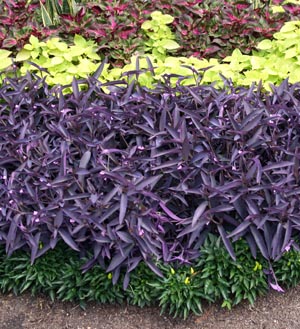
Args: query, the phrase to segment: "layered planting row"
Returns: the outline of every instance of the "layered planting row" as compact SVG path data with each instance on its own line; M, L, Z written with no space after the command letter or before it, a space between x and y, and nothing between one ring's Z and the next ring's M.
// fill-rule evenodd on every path
M201 312L201 301L220 301L228 308L246 299L253 303L257 295L266 291L268 286L280 291L282 283L288 286L299 282L299 228L300 88L299 7L280 2L251 4L228 2L221 7L219 1L134 2L100 3L63 1L54 6L55 1L4 1L0 5L9 14L0 18L6 24L0 30L0 123L0 240L1 248L0 285L1 290L44 292L64 300L112 302L126 300L141 307L159 302L163 310L186 317L190 311Z
M198 59L194 57L176 57L168 55L169 50L177 47L174 40L167 41L158 37L156 32L157 41L153 43L150 37L146 50L146 54L131 57L131 63L118 68L106 63L98 79L103 82L120 80L131 81L132 77L137 78L141 85L152 88L158 83L165 82L164 75L173 75L170 80L173 86L177 83L179 77L186 77L179 83L184 85L207 84L215 83L217 87L223 85L223 76L231 79L235 86L251 86L253 82L262 82L265 89L271 90L270 84L278 84L288 77L291 83L298 82L300 74L300 66L299 62L300 50L298 46L300 35L300 21L291 21L284 24L280 31L274 34L272 40L266 39L257 44L257 50L248 55L242 54L239 49L235 49L232 54L221 61L213 58L209 59ZM6 69L7 74L25 74L28 70L40 76L45 76L49 85L59 84L63 85L71 83L73 78L84 78L95 73L101 62L96 42L86 39L76 34L71 45L57 38L51 38L45 42L38 40L35 36L30 36L30 42L13 58L8 50L0 50L0 69ZM172 17L158 12L153 12L151 20L147 21L150 25L158 22L163 18L167 24Z
M237 46L243 53L249 53L260 39L269 38L282 27L284 22L299 18L299 1L292 0L282 1L235 1L197 0L155 1L139 1L130 2L122 0L115 1L105 0L100 3L88 1L28 0L3 0L0 4L0 48L16 51L20 50L28 41L30 36L34 35L43 41L51 36L60 37L67 41L73 38L74 34L80 34L85 38L96 42L102 55L107 56L116 64L124 63L136 52L144 52L147 35L142 27L143 23L150 18L150 14L156 10L173 17L170 27L175 39L181 47L176 53L182 56L213 57L223 58L229 55ZM168 39L163 30L159 30L163 39ZM153 32L158 27L154 27Z
M209 233L219 235L232 259L236 258L232 243L242 238L246 240L254 257L260 252L266 260L277 259L292 246L299 248L296 239L299 228L299 128L299 84L289 85L286 80L270 94L257 89L226 87L220 91L211 86L171 87L167 84L150 90L133 81L129 86L116 82L106 85L113 91L109 95L102 90L102 84L95 78L85 79L86 91L79 91L77 79L72 82L73 93L64 95L62 87L56 86L51 89L43 80L29 74L20 78L5 79L0 90L0 236L8 254L20 248L29 248L32 262L62 240L76 251L93 250L93 259L85 265L85 270L99 262L117 280L122 267L127 268L127 274L141 262L145 262L158 276L162 275L154 261L190 263L199 258L199 250Z

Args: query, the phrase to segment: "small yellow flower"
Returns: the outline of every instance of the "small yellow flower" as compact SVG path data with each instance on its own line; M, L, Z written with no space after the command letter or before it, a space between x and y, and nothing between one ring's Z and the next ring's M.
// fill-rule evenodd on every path
M262 265L258 262L256 260L255 264L255 268L254 266L253 271L261 270L262 269Z
M193 268L191 266L190 271L192 275L195 273L195 272Z
M191 278L187 277L184 282L186 285L190 284L190 279Z
M108 279L112 280L110 279L112 279L112 273L110 273L107 275Z
M170 270L172 275L176 274L175 273L175 271L171 266L171 269Z

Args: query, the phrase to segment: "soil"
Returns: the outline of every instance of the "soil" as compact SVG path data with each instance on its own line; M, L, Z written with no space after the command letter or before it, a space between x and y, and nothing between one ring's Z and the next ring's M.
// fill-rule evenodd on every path
M166 315L160 315L160 309L155 307L141 308L125 305L104 305L89 303L84 311L77 304L58 302L60 301L51 302L49 298L43 296L33 297L29 294L24 294L20 296L8 295L0 295L0 329L7 329L130 329L226 329L300 329L300 285L283 293L271 292L267 295L259 298L253 307L246 302L238 305L230 311L223 309L218 305L205 306L203 316L191 316L186 320L170 317Z

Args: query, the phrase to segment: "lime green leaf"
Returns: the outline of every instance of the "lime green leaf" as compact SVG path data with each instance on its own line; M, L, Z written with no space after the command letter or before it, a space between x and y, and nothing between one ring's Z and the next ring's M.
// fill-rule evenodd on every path
M33 48L34 47L30 44L25 44L23 48L24 49L28 50L32 50Z
M164 57L165 55L165 48L160 46L157 46L157 48L153 49L153 54L154 54L159 57ZM162 55L164 56L161 56Z
M71 53L67 52L65 53L63 53L63 57L69 62L71 62L73 59L73 55Z
M178 43L172 40L168 39L164 39L160 41L159 42L159 46L160 46L168 50L172 50L176 49L180 47Z
M52 49L54 49L60 51L61 45L62 44L58 38L53 38L52 41Z
M85 53L85 49L79 46L71 46L70 49L70 53L72 53L73 57L79 56Z
M262 57L256 56L251 56L250 60L252 67L252 69L257 70L255 69L263 68L266 61L266 59Z
M31 56L31 52L27 50L23 50L25 49L22 50L18 53L16 57L16 61L24 61L30 58Z
M12 59L10 58L2 58L0 61L0 70L1 70L5 69L11 65L12 65ZM1 51L0 54L1 56Z
M170 15L166 14L162 16L160 21L164 24L169 24L173 22L174 20L174 18Z
M97 53L90 51L88 52L86 52L86 56L91 59L99 60L101 59L99 55Z
M150 72L146 72L148 73L144 73L138 76L138 80L140 84L150 89L151 88L153 88L153 78Z
M151 13L151 15L152 19L158 21L163 24L169 24L173 22L174 18L170 15L166 14L164 15L159 11L155 11Z
M153 12L152 12L150 16L151 16L152 19L154 19L158 20L163 14L159 11L155 11Z
M273 34L273 38L277 39L278 40L285 40L285 33L277 32Z
M85 39L81 36L77 34L74 37L74 42L76 46L82 47L86 47L86 43L87 43Z
M57 44L57 49L63 52L66 51L67 51L68 47L68 45L64 42L60 42L58 43Z
M58 65L64 62L64 59L61 57L55 57L51 58L51 63L53 66Z
M293 31L297 29L297 23L299 22L295 21L291 21L286 23L285 23L281 29L280 28L280 32L288 32Z
M51 57L54 56L63 57L64 52L61 51L57 49L53 49L48 51L49 55L51 55Z
M111 81L115 80L120 79L122 73L122 69L118 68L114 68L109 71L105 72L105 69L102 73L102 75L107 81Z
M148 20L144 22L141 26L142 29L147 30L151 29L152 27L151 21Z
M276 43L278 46L278 50L282 52L283 51L284 51L290 47L294 45L298 45L299 43L299 37L296 33L292 33L291 32L292 36L288 34L291 34L289 33L284 33L284 38Z
M39 50L34 50L30 52L32 58L35 59L39 56L40 53Z
M42 55L43 56L41 56L38 58L39 64L40 65L43 67L44 67L45 63L49 63L49 58Z
M39 47L39 42L38 38L33 35L31 35L29 39L30 44L35 48Z
M291 48L285 51L285 58L287 59L295 57L300 54L299 53L299 52L296 47L292 47L294 48Z
M283 7L281 6L277 6L273 5L275 6L271 6L272 13L284 13L285 11Z
M300 5L300 1L298 0L287 0L282 3L284 4L295 4Z
M300 68L296 70L294 70L290 73L289 80L292 83L300 82Z
M183 86L195 85L196 80L194 79L196 78L188 78L181 81L183 82L179 83Z
M176 67L172 67L170 71L171 73L176 74L177 74L188 77L191 76L192 76L192 71L190 69L183 67L178 66Z
M0 49L0 60L6 59L11 53L12 52L4 49Z
M247 78L252 82L257 81L255 82L262 80L267 80L268 76L268 73L264 71L265 72L260 71L256 71L255 70L251 71L246 71L243 73L246 77Z
M60 41L59 42L59 38L52 38L50 39L46 42L46 46L50 49L56 49L58 48L57 45Z
M210 69L206 71L203 76L203 82L211 82L220 81L221 79L219 72L216 72Z
M78 70L76 65L71 64L68 63L67 67L66 65L66 72L73 74L76 74Z
M167 67L177 67L181 64L179 58L171 56L167 57L165 59L164 65Z
M258 49L267 50L267 49L271 49L272 47L272 41L270 40L264 39L266 40L261 41L257 46Z

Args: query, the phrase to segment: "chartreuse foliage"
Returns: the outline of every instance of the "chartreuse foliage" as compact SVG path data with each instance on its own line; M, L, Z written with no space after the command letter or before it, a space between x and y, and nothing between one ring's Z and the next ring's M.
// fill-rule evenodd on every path
M238 85L249 85L254 81L263 81L265 87L267 88L269 83L278 84L288 76L291 83L299 82L300 70L299 60L300 52L299 44L300 38L300 21L292 21L285 23L281 30L273 35L274 39L272 40L263 40L257 45L258 51L253 51L251 56L242 55L237 49L231 56L224 59L224 62L228 62L227 66L223 66L232 74L233 81ZM215 71L215 67L211 70ZM226 77L226 69L224 74ZM217 79L217 74L215 76Z
M270 91L270 84L279 85L285 78L289 77L289 81L293 83L299 81L300 73L300 67L299 63L300 49L299 45L300 37L300 21L286 22L279 32L275 33L273 41L266 39L260 42L257 46L258 50L249 55L242 54L239 49L235 49L231 56L226 57L222 62L216 59L211 59L208 61L204 59L200 60L195 58L173 57L166 57L163 61L155 57L149 57L154 67L154 76L149 72L144 73L139 76L139 82L149 87L155 82L163 80L165 74L176 74L191 77L183 82L186 84L192 84L196 82L192 70L200 71L204 71L201 83L205 84L214 83L218 86L223 85L223 79L221 75L231 79L235 86L249 86L254 82L262 81L264 88ZM104 77L109 80L113 77L118 79L121 74L127 71L133 70L136 65L136 59L133 58L131 64L127 65L121 69L116 68L109 71ZM148 65L147 61L144 59L140 61L140 68L146 69ZM175 77L172 79L175 84L176 79Z
M151 13L151 20L147 20L142 24L141 28L146 31L146 34L149 40L145 42L145 50L146 52L150 51L154 56L160 59L164 59L166 56L166 52L172 50L178 49L180 46L175 40L174 42L175 36L167 25L173 22L174 18L169 15L165 15L158 11L154 11L156 12Z
M64 41L71 42L74 35L79 34L88 40L92 40L96 42L103 55L109 57L114 64L119 66L128 62L132 55L144 50L145 32L141 27L145 20L149 20L152 12L159 11L174 18L173 22L168 26L176 36L176 40L181 47L180 54L185 57L194 56L201 58L216 57L220 59L230 55L237 46L244 54L249 54L258 41L268 38L282 27L283 23L299 17L300 6L292 5L284 5L282 13L272 13L270 6L270 1L239 1L233 0L171 1L167 0L153 1L138 0L134 1L121 0L115 1L110 0L94 1L73 0L1 0L0 5L0 48L11 50L14 54L21 49L28 41L31 34L37 35L42 42L52 36L60 36ZM54 24L55 26L43 26Z
M86 77L96 71L100 58L100 57L97 53L97 47L95 42L85 40L81 35L75 35L73 45L69 45L58 38L52 38L44 42L40 42L36 37L32 36L30 38L30 43L25 45L23 49L17 54L16 59L17 62L23 62L20 70L21 74L25 74L28 70L33 72L40 73L39 69L35 66L31 65L28 61L32 62L40 67L45 69L50 73L47 76L47 81L50 85L59 84L64 85L72 82L73 78Z
M2 70L8 67L12 64L12 59L10 57L11 52L7 50L3 49L0 49L0 70Z
M150 37L146 54L132 57L131 63L120 68L116 67L112 68L106 63L99 79L103 83L120 79L124 79L124 76L136 76L134 72L138 73L138 82L152 89L156 83L164 80L164 75L169 74L173 75L171 82L174 86L180 76L186 77L182 84L187 85L198 83L195 77L199 78L196 73L202 72L201 83L206 84L214 83L219 87L223 85L223 79L220 74L231 79L234 85L249 86L254 82L262 81L265 89L270 89L269 83L277 85L288 76L290 82L298 82L300 74L300 67L298 60L300 53L299 41L300 37L300 21L286 22L279 32L275 33L273 41L266 39L257 44L258 51L252 51L252 55L244 55L237 49L233 51L232 55L227 57L221 62L217 59L201 60L194 57L189 58L168 56L166 52L174 46L172 36L164 30L160 31L158 27L149 33ZM74 38L74 44L70 46L56 37L41 43L36 37L31 36L30 41L16 57L16 61L21 63L20 74L25 74L27 70L39 73L38 67L31 65L28 61L32 62L48 71L47 81L50 85L59 84L67 84L72 82L73 77L85 77L94 73L100 63L100 57L97 52L96 44L92 41L88 41L77 34ZM156 26L161 20L169 23L168 16L160 13L155 13L153 20L145 22L145 29ZM2 69L11 64L10 53L2 49L0 55L3 59L1 65Z

